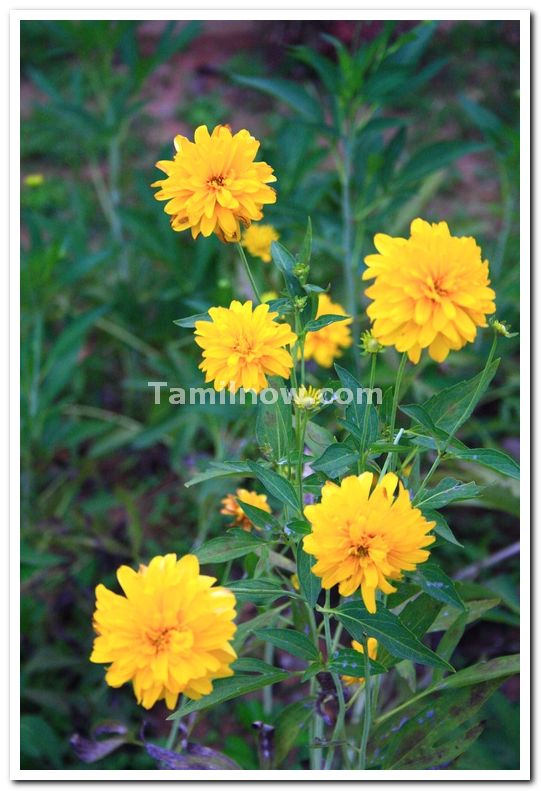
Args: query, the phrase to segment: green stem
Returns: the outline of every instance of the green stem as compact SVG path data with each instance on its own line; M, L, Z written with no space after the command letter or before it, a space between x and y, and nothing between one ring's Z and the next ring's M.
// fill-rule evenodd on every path
M178 730L181 720L176 718L172 723L170 732L167 740L166 747L167 750L173 750L175 743Z
M262 300L252 273L245 253L243 248L239 241L236 244L238 250L246 272L256 298L259 303L262 303Z
M346 305L348 314L352 317L352 330L354 338L358 338L359 332L356 304L357 283L355 279L356 271L353 247L353 217L351 203L351 190L352 162L351 158L352 136L346 128L345 123L342 138L342 156L341 183L342 189L341 206L343 229L343 271L346 288ZM354 354L357 370L360 370L360 356L358 348L354 345Z
M366 769L366 755L371 723L371 718L372 710L370 698L371 691L370 666L370 662L368 648L368 638L365 636L363 640L365 673L365 699L362 736L361 742L359 762L359 769L363 770Z
M361 442L360 453L360 466L359 473L365 468L367 454L365 452L366 439L368 426L368 421L370 410L370 404L366 403L363 418L363 422ZM377 357L375 353L370 356L372 357L370 369L369 390L371 394L374 386Z
M390 429L390 441L394 442L394 432L396 420L396 416L398 404L401 385L404 371L407 360L407 354L403 352L397 372L397 373L393 395Z
M322 761L322 750L321 746L314 746L315 741L322 738L323 734L323 721L321 717L318 713L315 704L312 710L312 716L310 722L309 744L310 758L310 765L312 770L320 770ZM305 602L312 639L316 648L319 653L319 641L316 622L313 610L306 601ZM315 701L317 686L316 677L310 678L310 696L312 701Z
M342 738L344 742L343 749L343 755L346 762L348 762L345 727L345 722L346 706L343 689L340 677L337 673L331 673L336 690L339 708L335 725L331 738L331 742L324 767L326 770L331 768L336 748L335 743L338 739ZM330 590L326 590L325 609L322 610L323 614L324 630L327 653L327 661L332 657L333 649L333 643L331 634L329 613L330 609Z
M304 444L304 440L306 425L306 413L300 409L296 409L296 416L297 442L297 452L298 456L297 461L297 481L299 497L299 503L302 511L303 505L303 466Z
M484 384L485 376L493 360L496 349L498 336L495 332L490 351L484 368L475 391L466 408L462 413L449 433L442 447L438 450L437 455L432 465L420 486L413 501L415 503L419 501L420 496L423 492L428 484L439 465L449 445L452 441L457 431L464 421L464 418L472 408L476 404Z

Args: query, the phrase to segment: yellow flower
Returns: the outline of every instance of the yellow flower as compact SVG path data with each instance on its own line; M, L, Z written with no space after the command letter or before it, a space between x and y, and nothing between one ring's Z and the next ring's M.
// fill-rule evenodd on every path
M425 562L430 553L423 548L433 543L435 538L426 534L436 525L426 520L418 509L412 506L408 492L393 473L389 473L371 490L374 480L373 473L366 472L358 476L348 476L338 485L329 481L323 486L321 503L305 507L304 513L312 527L312 532L304 538L303 545L306 552L316 557L317 561L312 568L313 573L322 578L322 587L328 589L339 583L339 594L349 597L360 588L364 603L370 613L376 612L375 592L378 588L384 593L394 593L395 589L387 580L401 580L401 571L413 571L418 563Z
M223 506L220 512L225 515L233 517L233 524L242 528L247 531L252 530L253 523L236 500L246 503L266 512L271 514L271 509L267 502L267 496L263 494L259 494L253 491L242 489L237 489L236 494L229 494L221 501Z
M352 320L350 316L343 321L337 321L319 330L307 333L305 341L304 354L306 360L313 358L320 366L328 368L332 366L334 359L341 356L341 350L349 347L352 342L350 327ZM318 307L316 318L331 314L347 316L346 312L340 304L333 302L327 294L319 294Z
M272 225L268 224L254 224L245 230L242 237L242 246L246 248L251 255L259 257L266 263L271 262L271 245L273 241L278 241L280 235Z
M260 144L245 128L233 135L228 126L216 126L210 136L206 125L196 128L193 142L181 135L177 135L174 140L176 152L174 159L160 161L155 165L166 174L166 178L154 182L151 186L161 188L154 196L159 200L166 200L165 212L172 216L171 223L173 230L182 231L190 228L194 239L201 233L205 238L215 232L222 241L231 242L241 241L240 222L248 226L252 220L262 220L262 205L276 202L276 192L266 184L276 181L272 168L266 162L253 162Z
M291 576L290 580L291 584L295 591L299 591L300 589L299 576L295 573Z
M181 693L194 700L211 693L213 680L233 675L230 665L237 657L230 643L236 630L234 622L236 601L233 593L226 588L214 586L215 578L200 574L198 559L193 555L186 555L178 560L175 554L154 557L148 566L141 566L137 572L126 566L120 566L116 576L126 596L114 593L101 584L96 587L96 609L94 615L94 628L97 633L90 661L109 664L105 679L110 686L118 687L131 680L137 701L147 709L163 698L168 708L173 710Z
M262 304L253 309L251 300L242 304L234 299L229 308L215 306L208 311L212 321L198 321L195 325L195 341L203 350L203 361L198 367L206 373L205 382L212 382L217 392L227 387L230 392L236 392L240 387L258 392L267 387L267 374L288 378L293 362L290 354L283 346L296 342L296 336L288 325L275 322L276 312L269 312L268 304Z
M370 659L375 661L377 657L378 642L376 638L369 637L367 642L368 644L368 655ZM365 680L365 677L341 676L344 683L348 685L359 684L364 684ZM364 646L357 641L353 640L351 644L353 649L363 654L364 654Z
M316 410L321 406L323 397L322 391L312 386L307 388L302 384L294 393L293 398L295 405L300 409L311 411Z
M486 315L495 312L495 293L490 287L488 261L482 261L480 248L472 237L452 237L446 222L431 224L421 219L412 221L409 240L377 233L373 241L379 253L365 257L367 267L362 279L376 279L365 293L373 301L366 311L373 322L372 333L384 346L393 346L400 352L406 352L411 362L418 363L423 349L427 348L431 358L438 362L443 362L451 349L458 350L476 338L477 327L486 327Z

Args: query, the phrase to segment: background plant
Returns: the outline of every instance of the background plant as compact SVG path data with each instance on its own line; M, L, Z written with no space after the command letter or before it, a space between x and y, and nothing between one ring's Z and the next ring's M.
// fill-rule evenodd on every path
M217 478L186 490L181 484L211 460L257 457L252 409L152 406L146 381L156 378L196 386L201 382L190 332L173 329L172 320L228 301L249 285L234 270L234 253L211 239L194 244L170 231L147 186L155 178L154 161L170 153L170 134L158 134L156 116L147 106L159 91L160 74L175 67L177 48L196 52L202 27L167 28L159 40L144 40L139 23L22 23L24 87L31 96L23 122L23 176L44 173L42 185L23 184L22 328L23 332L23 694L26 766L81 766L67 744L73 730L85 734L111 713L128 729L136 729L141 717L126 694L106 691L99 668L88 666L92 588L122 562L135 563L167 548L182 553L225 529L217 505L230 484ZM355 317L361 322L360 280L353 291L345 285L359 269L375 230L404 233L412 216L448 217L454 233L474 233L489 258L501 317L517 325L517 186L514 179L518 154L517 48L513 30L494 23L451 27L425 24L410 39L398 38L409 31L384 30L379 37L361 27L355 41L325 43L314 29L282 31L266 61L289 82L268 85L265 61L239 55L216 76L225 98L253 102L254 117L266 130L262 155L279 173L280 200L265 216L277 226L288 249L300 252L307 213L313 219L312 283L331 284L334 299L356 294ZM482 496L454 502L448 518L463 549L446 543L440 550L447 574L483 584L483 592L467 583L474 601L491 598L496 607L478 611L452 662L459 667L484 656L513 653L517 640L516 564L512 559L484 570L483 562L516 543L517 492L513 482L484 467L469 468L472 479L486 486ZM504 359L476 414L461 428L460 439L471 447L516 449L518 406L517 339L506 341ZM491 738L508 728L506 744L516 744L514 689L510 682L489 700L488 728L456 765L516 765L516 753L491 750ZM264 720L260 696L237 701L225 735L218 736L219 708L204 717L206 740L245 767L259 766L255 743L245 745L250 722ZM441 367L429 365L414 379L406 374L409 401L422 403L442 387L477 375L488 352L488 332ZM212 102L194 81L190 100L175 113L187 131L198 123L232 120L226 101ZM138 768L156 764L140 750L128 749L107 756L99 766ZM378 383L391 387L398 363L390 352L378 369ZM306 765L306 746L301 740L284 765ZM254 561L253 553L232 561L231 575L240 576ZM245 83L257 69L272 101ZM158 738L164 734L164 712L154 711L149 718ZM448 459L444 473L464 476L464 460ZM348 138L353 172L348 178L342 163ZM294 703L286 683L273 691L285 703ZM326 384L324 371L307 368L312 382ZM412 679L393 671L398 694ZM294 86L303 98L284 105L285 93ZM336 435L340 426L324 413L324 428ZM366 384L366 360L358 358L356 374ZM283 54L294 35L300 36L290 59ZM330 92L323 75L330 70L336 79ZM251 657L265 649L251 638ZM410 418L399 416L397 425L410 429ZM292 662L277 648L277 663ZM425 80L406 92L420 73ZM345 356L342 367L356 371ZM442 51L448 59L436 68Z

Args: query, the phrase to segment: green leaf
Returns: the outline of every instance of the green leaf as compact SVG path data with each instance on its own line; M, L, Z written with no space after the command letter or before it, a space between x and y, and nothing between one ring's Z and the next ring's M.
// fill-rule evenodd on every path
M293 703L280 710L280 711L274 722L275 731L274 736L274 756L273 765L276 769L281 765L295 744L305 731L305 727L309 721L313 711L314 704L312 700L305 699Z
M358 462L359 456L358 452L346 445L341 443L334 443L329 445L322 455L317 459L311 463L312 469L323 473L327 476L335 479L340 477L350 470L350 468Z
M263 530L268 531L281 532L281 526L277 519L273 515L238 498L236 498L237 503L239 504L246 515L255 526Z
M485 143L454 141L441 141L422 148L413 154L395 178L394 187L400 188L422 179L433 172L446 167L456 160L465 155L478 152L487 148Z
M249 468L271 495L275 497L282 503L292 509L295 513L299 514L299 504L297 495L291 483L285 478L263 466L254 462L248 462Z
M344 648L336 652L327 664L329 670L344 675L352 676L358 678L364 678L366 674L364 654L351 648ZM370 659L370 676L375 675L387 673L387 668L382 664L374 660Z
M271 629L259 629L255 631L256 636L278 648L284 650L293 655L302 659L311 660L315 660L319 659L320 655L319 651L309 638L305 635L292 629Z
M407 415L413 420L428 430L428 431L433 437L445 440L448 438L448 433L438 428L427 411L420 404L410 404L399 407L402 412Z
M410 659L421 664L438 667L444 667L452 671L452 667L429 649L400 621L399 617L380 607L376 613L370 614L364 605L360 602L347 602L331 612L344 626L354 639L362 643L365 636L374 637L395 657L402 659Z
M312 248L312 227L311 218L308 216L306 230L302 245L301 250L298 257L300 263L303 263L308 265L310 264Z
M326 314L307 323L304 328L306 332L315 332L321 329L334 323L343 321L349 317L345 316L336 314Z
M256 439L262 454L274 461L279 462L287 456L288 449L292 443L292 430L291 407L281 397L274 404L267 404L260 400L257 408L256 429ZM269 382L269 386L278 390L284 386L284 380L274 376Z
M348 419L350 420L360 427L362 427L363 412L361 404L358 404L357 391L362 388L361 385L353 375L348 370L335 363L334 367L337 374L343 387L348 390L353 394L353 403L348 407L348 411L351 410L351 418L348 414Z
M285 596L291 596L291 592L283 589L282 584L279 580L268 579L264 578L257 578L255 579L246 579L233 581L224 583L224 586L234 593L238 601L249 601L255 604L259 604L263 602L270 603L278 598Z
M297 262L291 253L282 245L278 242L273 241L271 245L271 255L274 263L282 273L284 277L288 293L293 298L296 296L306 296L303 288L298 278L294 275L293 271Z
M173 321L174 324L183 328L194 328L197 321L212 321L208 312L203 312L205 313L194 314L190 316L183 318L178 319Z
M501 603L499 598L485 599L467 601L465 604L468 624L482 617L488 611L498 606ZM445 631L452 625L461 612L458 608L450 606L442 608L439 614L430 627L429 632Z
M318 100L313 97L300 85L296 82L277 78L269 78L251 77L240 75L232 75L232 79L241 84L269 94L282 101L294 109L297 113L310 122L319 123L323 121L321 105Z
M311 531L311 527L310 523L304 520L297 519L295 520L291 520L287 522L284 528L284 532L287 536L291 536L297 540L310 533Z
M486 372L482 372L471 379L463 381L441 391L426 401L422 406L432 419L437 427L448 432L460 427L470 416L496 373L500 362L498 358L492 362ZM478 389L477 397L474 402L471 401Z
M209 469L196 475L183 485L188 488L194 485L210 480L241 475L243 478L254 475L248 463L249 462L237 461L231 462L214 462L209 465Z
M321 455L329 446L335 443L335 438L329 430L322 426L311 421L309 421L306 426L305 433L305 443L313 454L317 456Z
M429 561L421 565L413 575L414 581L419 584L423 591L429 596L441 602L455 606L465 610L465 605L457 591L453 582L435 563Z
M200 564L213 563L220 563L235 559L260 549L266 546L265 542L252 534L242 530L231 530L225 535L212 539L193 551L199 559Z
M312 566L317 562L315 557L306 553L302 547L302 540L297 547L297 573L299 580L300 589L310 607L315 607L321 590L321 582L320 578L313 574L311 570Z
M474 482L464 483L452 478L448 477L440 481L437 486L432 489L423 491L420 501L414 500L414 504L422 510L426 509L433 510L441 508L453 502L471 499L480 494L482 487L477 486Z
M184 717L193 712L217 705L255 691L267 686L275 684L287 678L288 673L266 664L267 668L259 670L256 674L250 675L243 673L235 673L233 677L218 680L213 683L213 691L199 700L184 700L178 710L168 717L169 720L176 720ZM266 665L262 662L260 666Z
M443 635L438 645L436 653L445 660L450 661L452 656L464 633L467 622L467 611L460 614ZM441 679L444 672L437 668L432 676L434 681Z
M427 510L423 508L423 516L429 521L435 521L436 524L433 530L439 537L462 548L464 546L457 540L444 517L439 512Z
M459 460L471 461L496 471L509 477L520 480L520 466L512 457L501 451L489 448L459 449L452 448L448 450L448 454Z

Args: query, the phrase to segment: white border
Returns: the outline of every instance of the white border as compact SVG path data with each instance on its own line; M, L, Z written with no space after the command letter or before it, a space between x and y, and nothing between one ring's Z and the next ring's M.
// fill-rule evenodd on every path
M530 11L458 8L433 10L418 2L416 10L391 9L363 10L344 7L354 5L342 0L343 9L313 11L316 4L297 0L297 9L281 8L277 2L272 9L262 10L237 0L235 10L175 9L157 11L101 8L98 2L93 10L62 9L62 2L53 10L41 9L12 11L10 17L11 36L10 59L10 205L11 209L10 258L10 390L11 412L10 425L14 427L10 440L10 521L12 528L10 547L10 564L12 571L10 581L11 603L10 763L12 780L109 781L131 780L142 781L236 781L426 781L514 781L530 779L530 680L529 676L530 636L528 631L530 591L529 483L530 467L530 373L528 364L530 353L530 274ZM243 20L248 18L261 20L288 19L353 19L516 20L520 22L521 50L520 84L521 96L521 151L520 166L521 188L521 344L523 355L521 378L521 463L523 474L521 485L522 512L521 593L523 620L521 639L522 668L521 685L521 769L505 771L468 771L444 770L436 773L427 771L315 771L293 770L227 772L199 771L176 772L172 771L38 770L21 770L19 763L19 551L18 527L20 522L18 470L20 454L19 425L19 263L20 238L18 209L20 194L20 101L19 68L20 51L19 24L21 20L44 19L123 19L154 20L158 19Z

